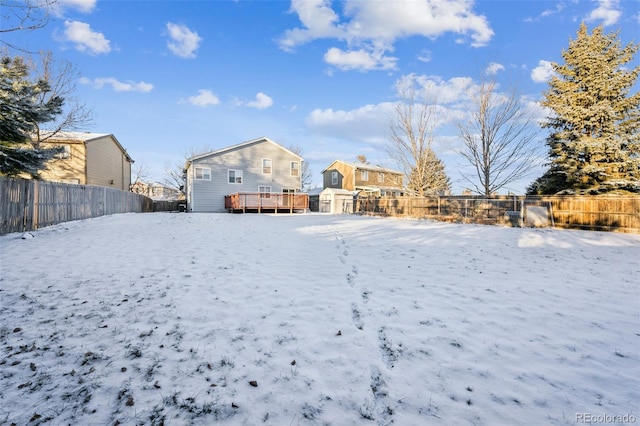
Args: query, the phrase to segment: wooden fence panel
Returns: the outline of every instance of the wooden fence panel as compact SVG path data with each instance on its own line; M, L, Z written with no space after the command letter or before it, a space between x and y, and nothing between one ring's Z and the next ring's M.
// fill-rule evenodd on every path
M450 196L446 197L405 197L357 198L356 211L362 213L417 217L451 221L481 223L511 223L512 212L518 212L523 219L525 213L525 206L539 206L548 209L550 222L557 227L640 233L640 196L515 196L481 197L467 196L463 197Z
M153 203L151 199L142 195L101 186L73 185L60 183L11 178L0 176L0 235L15 232L24 232L59 223L75 220L79 220L111 214L131 212L148 212L153 211Z

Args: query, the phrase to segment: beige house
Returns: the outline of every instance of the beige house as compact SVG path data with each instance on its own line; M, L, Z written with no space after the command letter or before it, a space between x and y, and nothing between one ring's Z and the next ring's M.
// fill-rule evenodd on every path
M344 189L350 191L359 191L376 196L397 196L404 195L405 191L403 187L403 173L399 171L394 170L362 163L352 163L339 160L336 160L322 171L323 179L323 188L335 188Z
M61 132L43 141L42 146L62 146L65 150L47 164L47 169L41 172L42 180L75 184L105 186L122 190L129 191L131 183L131 166L134 161L128 154L113 134L103 134L83 132Z
M180 200L184 199L184 195L177 189L168 187L160 183L154 182L147 183L139 181L131 184L131 190L132 192L144 195L154 200Z

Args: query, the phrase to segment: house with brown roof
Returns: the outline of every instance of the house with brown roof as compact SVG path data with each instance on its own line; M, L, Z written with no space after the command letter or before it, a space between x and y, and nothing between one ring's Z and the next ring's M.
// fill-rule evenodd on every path
M363 192L370 195L379 196L397 196L404 195L405 191L403 185L403 172L364 163L354 163L338 160L337 159L322 171L323 179L323 188L337 188L357 192Z
M51 147L56 146L63 147L64 151L47 163L47 169L40 173L42 180L74 184L106 186L126 191L130 191L131 179L131 166L134 161L113 134L106 134L83 132L61 132L45 139L40 143L44 147Z

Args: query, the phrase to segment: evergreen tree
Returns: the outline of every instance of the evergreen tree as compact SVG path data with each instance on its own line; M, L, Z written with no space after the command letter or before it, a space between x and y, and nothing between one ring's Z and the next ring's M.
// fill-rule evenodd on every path
M1 58L0 67L0 174L11 176L26 174L34 178L39 178L39 171L45 168L47 162L60 152L61 148L45 149L33 146L28 143L30 135L37 129L38 124L49 122L62 112L63 99L59 97L52 97L45 103L41 102L39 95L49 90L49 84L44 80L33 83L28 80L29 71L28 67L20 57L11 58L6 56Z
M450 180L445 171L444 163L438 158L432 149L427 149L422 157L419 161L420 167L413 167L409 175L407 187L417 194L424 195L435 195L450 190Z
M584 193L600 193L613 190L640 191L640 93L629 94L640 72L640 66L630 69L624 68L633 58L639 46L632 44L622 47L617 33L604 34L601 26L596 27L590 34L584 22L580 27L575 40L570 40L568 49L562 53L565 64L552 64L556 75L550 81L542 105L550 109L552 114L543 126L552 130L546 141L549 148L550 166L548 171L528 188L528 193L549 194L565 191Z

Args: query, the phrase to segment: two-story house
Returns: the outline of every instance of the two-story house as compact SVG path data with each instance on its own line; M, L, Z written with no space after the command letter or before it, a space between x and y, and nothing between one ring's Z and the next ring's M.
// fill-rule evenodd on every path
M403 173L399 171L363 163L354 163L336 160L322 171L323 179L323 188L338 188L356 192L362 192L376 196L399 196L404 194L403 181Z
M61 146L65 150L47 163L47 169L40 173L42 180L74 184L106 186L122 190L129 191L131 183L131 166L134 161L113 134L104 134L84 132L59 132L41 142L42 146Z
M266 137L262 137L218 150L189 158L185 166L185 175L187 203L187 211L196 212L223 212L229 209L225 207L225 196L242 193L258 200L257 207L269 205L283 198L281 194L294 194L301 190L301 174L303 158Z

